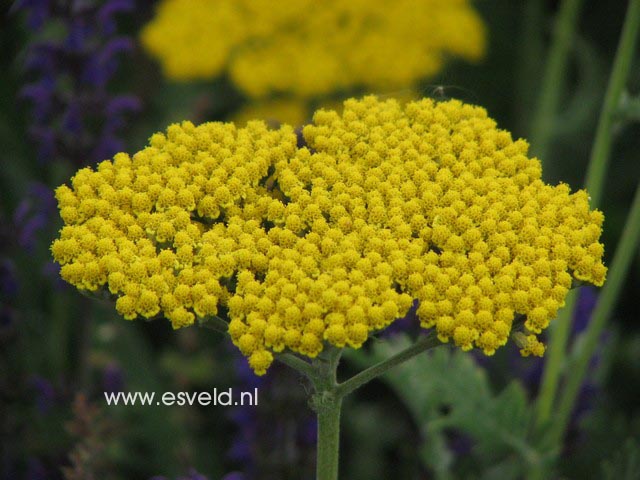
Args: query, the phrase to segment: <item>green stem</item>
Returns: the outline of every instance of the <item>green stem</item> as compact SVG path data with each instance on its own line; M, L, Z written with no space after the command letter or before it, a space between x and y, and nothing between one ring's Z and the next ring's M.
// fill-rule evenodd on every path
M597 207L600 203L604 185L603 181L609 160L612 141L612 128L616 118L621 98L628 76L640 27L640 0L630 0L622 32L613 65L612 70L596 132L596 134L586 178L585 185L590 196L592 206Z
M546 355L547 357L540 390L537 400L536 423L536 427L540 428L549 421L556 396L563 365L564 365L566 348L571 330L572 318L578 294L578 290L571 290L566 298L565 306L559 313L557 318L553 321L554 326L549 339L549 347Z
M314 360L312 365L316 373L312 380L315 390L311 403L312 408L316 411L318 420L317 449L316 480L338 480L339 462L340 416L343 397L337 394L337 370L342 350L330 346L319 356Z
M595 208L599 207L604 184L604 177L611 147L612 135L612 129L628 74L640 23L640 0L631 0L628 10L606 95L598 126L590 160L585 186L591 197L591 206ZM544 374L536 412L536 425L539 429L550 419L552 407L556 401L556 396L564 360L566 346L570 330L571 319L575 304L576 292L567 296L567 303L556 323L556 327L551 336L546 368Z
M575 401L588 369L589 362L596 349L607 320L610 316L623 285L623 283L640 240L640 185L639 183L634 199L622 236L609 271L609 276L602 290L588 327L577 344L579 347L570 369L570 374L559 403L558 412L553 424L551 437L556 442L561 440L568 424ZM640 4L640 0L635 2Z
M311 367L315 369L316 375L310 377L315 387L315 392L311 403L318 416L318 429L317 480L338 480L340 415L342 402L345 397L361 386L378 377L392 368L429 349L442 344L432 332L397 354L359 373L342 383L337 383L336 376L341 350L330 348L314 361Z
M383 361L364 370L337 386L337 392L339 396L344 397L358 388L386 372L390 369L429 349L443 344L437 339L436 335L432 333L419 339L413 345Z
M539 64L539 60L544 54L543 24L544 18L544 5L540 0L526 0L523 6L521 14L521 32L518 51L517 92L519 100L516 104L516 114L518 125L518 131L524 133L529 131L530 123L529 113L532 109L537 91Z
M288 366L293 369L305 375L309 378L313 380L316 376L316 372L311 364L293 354L287 353L276 354L275 359L281 363Z
M583 0L564 0L560 7L555 24L553 34L554 38L545 68L538 105L532 122L531 133L529 137L533 151L541 160L544 164L547 158L560 96L562 94L567 67L569 53L575 33L580 10Z
M325 392L322 406L318 408L317 413L318 423L317 442L318 444L317 453L316 480L337 480L339 468L339 449L340 421L342 398Z

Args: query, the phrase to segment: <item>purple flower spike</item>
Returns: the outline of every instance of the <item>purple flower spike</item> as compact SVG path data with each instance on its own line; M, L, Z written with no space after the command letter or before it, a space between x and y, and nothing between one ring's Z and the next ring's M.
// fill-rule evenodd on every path
M50 42L40 42L39 44L34 44L27 54L23 69L28 72L33 71L51 75L53 74L58 67L57 63L61 50L60 46Z
M248 477L247 477L243 474L239 472L231 472L223 477L222 480L248 480Z
M105 127L105 132L114 132L123 128L126 123L124 119L126 113L135 113L141 110L142 105L138 97L131 95L120 95L110 100L105 107L105 116L108 120Z
M42 273L44 277L48 279L52 283L54 288L58 291L63 291L69 288L69 285L61 279L60 274L60 265L54 261L50 261L45 264L42 269Z
M573 334L577 335L583 332L587 327L591 318L591 314L595 308L598 296L596 288L591 286L585 286L580 289L577 304L574 315Z
M45 76L42 80L36 83L29 84L22 88L19 96L30 101L34 105L33 114L37 123L42 123L49 117L53 104L53 100L55 93L55 81L51 78Z
M90 60L83 74L83 81L96 86L102 86L108 82L117 69L117 55L120 53L125 53L133 50L133 42L128 37L117 37L106 43L93 59Z
M17 0L11 8L11 12L14 12L24 10L28 11L27 24L28 28L34 31L39 30L47 19L50 17L51 11L51 0Z
M122 369L115 363L111 363L104 368L102 375L102 385L104 393L115 393L123 391L124 387L124 373Z
M15 234L18 239L19 246L28 250L32 250L35 246L38 234L49 224L49 219L53 216L56 207L53 192L47 187L41 184L34 183L29 186L28 193L18 206L14 212L13 221L15 228Z
M140 103L129 94L112 97L106 86L117 71L121 53L132 51L133 43L130 38L116 35L115 15L120 12L130 11L135 7L132 0L76 0L68 2L57 2L30 0L21 0L14 7L14 11L26 13L31 18L47 18L63 26L64 30L57 37L44 41L34 40L27 52L23 68L31 76L38 76L21 90L21 97L32 105L31 138L36 141L39 159L43 162L66 160L77 166L92 164L110 157L124 146L119 134L126 124L124 114L140 110Z
M292 468L291 461L295 462L295 468L300 474L300 478L313 478L314 463L307 460L314 457L317 432L317 424L314 413L308 408L306 396L300 384L300 379L295 373L276 365L265 376L257 377L248 366L245 358L236 355L234 363L241 391L250 391L258 387L260 397L269 396L269 402L254 406L248 405L234 407L230 415L237 428L237 434L228 453L230 459L242 466L243 473L233 472L224 477L224 480L246 480L258 475L271 478L285 478ZM287 451L286 459L272 452Z
M113 1L106 2L99 10L97 14L98 24L101 28L104 35L111 35L115 33L116 25L113 17L118 13L124 12L128 12L134 9L135 6L133 0L111 0Z
M209 480L209 478L204 475L203 475L198 472L193 468L191 468L188 473L187 476L180 477L176 480ZM161 476L155 476L149 479L150 480L168 480L167 477Z
M65 44L65 49L70 53L78 53L82 52L91 36L92 32L92 27L82 19L77 19L71 23Z
M68 105L63 117L63 128L67 131L75 136L79 136L81 134L83 125L82 111L82 107L80 103L72 101Z
M38 411L42 415L46 415L54 405L57 397L55 389L51 382L43 377L35 375L37 376L33 376L30 383L35 392L35 400Z
M178 480L207 480L209 479L205 476L199 473L194 469L191 469L186 477L183 477Z
M55 130L45 127L31 127L28 131L30 136L38 143L38 159L43 163L55 158L57 154L57 136Z
M124 145L122 141L109 133L110 132L104 132L102 137L99 140L95 148L91 153L91 157L97 162L111 158L116 153L123 150Z
M9 259L0 259L0 297L3 301L2 303L8 299L16 296L19 290L19 286L17 278L15 264Z
M137 96L131 95L121 95L115 97L108 102L106 108L105 113L109 116L117 116L123 114L121 113L138 112L141 108L141 103Z

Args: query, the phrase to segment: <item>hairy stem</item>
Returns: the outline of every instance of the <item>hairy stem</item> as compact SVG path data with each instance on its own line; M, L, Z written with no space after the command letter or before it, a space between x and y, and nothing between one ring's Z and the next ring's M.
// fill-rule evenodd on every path
M316 480L337 480L339 468L339 453L340 421L342 398L326 394L323 405L317 414L318 420L318 428L317 439L318 443L317 456Z
M330 347L311 363L316 373L312 379L315 391L311 399L311 406L316 412L318 421L317 446L316 480L337 480L339 469L340 417L343 398L336 393L337 382L337 369L342 350Z

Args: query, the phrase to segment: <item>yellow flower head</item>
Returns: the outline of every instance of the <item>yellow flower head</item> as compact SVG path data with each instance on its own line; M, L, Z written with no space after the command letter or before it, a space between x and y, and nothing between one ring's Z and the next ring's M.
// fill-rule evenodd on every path
M165 134L152 135L149 146L132 157L122 153L92 169L79 170L68 186L59 187L56 193L65 225L51 249L55 259L62 265L61 276L81 290L107 290L116 301L116 309L126 318L165 316L177 329L222 311L228 314L230 336L257 374L263 374L277 352L287 350L313 358L328 344L359 348L371 333L404 316L417 298L419 321L424 328L434 329L442 342L451 341L466 351L477 347L489 355L508 341L515 320L525 323L515 337L525 355L542 355L544 347L537 338L561 308L574 279L602 286L606 275L599 238L604 215L590 209L586 191L571 192L567 185L550 186L542 182L540 162L527 156L528 144L497 128L484 109L454 100L440 103L426 99L405 104L370 97L345 101L342 114L320 109L302 132L307 146L296 147L296 135L288 125L272 131L263 122L249 122L245 128L219 123L171 125ZM101 200L105 194L114 198L99 210L84 207Z
M235 84L249 96L260 97L272 92L290 92L304 97L315 96L350 87L387 88L406 88L419 79L432 76L441 70L445 57L452 55L471 61L479 61L485 50L484 24L467 0L363 0L341 1L285 0L276 2L265 0L162 0L154 18L144 29L141 35L142 44L161 64L167 77L178 80L213 78L228 69Z
M279 98L275 99L249 103L241 108L233 117L233 121L238 125L244 125L248 122L256 118L264 119L270 125L277 125L284 123L297 127L301 125L307 120L308 108L305 101L299 98Z

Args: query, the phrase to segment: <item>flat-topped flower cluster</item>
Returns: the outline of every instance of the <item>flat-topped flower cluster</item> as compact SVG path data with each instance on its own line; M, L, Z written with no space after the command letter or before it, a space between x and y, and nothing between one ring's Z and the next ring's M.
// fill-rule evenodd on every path
M570 192L568 185L549 186L542 181L540 161L527 157L528 144L497 128L484 109L454 100L439 103L426 99L401 106L397 101L369 97L345 101L343 114L320 109L302 132L307 146L300 148L291 126L269 129L263 122L249 122L245 129L222 123L173 125L150 138L150 146L130 157L122 153L92 169L79 170L69 185L55 191L65 225L51 248L64 279L84 291L109 290L118 312L128 319L164 316L177 328L193 324L197 319L219 314L229 319L229 334L257 374L265 373L275 353L289 350L313 358L328 344L359 348L373 332L406 315L415 298L419 301L418 314L422 327L435 328L441 341L451 341L465 350L476 347L490 355L508 340L515 318L524 317L523 354L541 355L545 347L536 339L562 306L574 279L600 286L604 282L603 245L599 243L603 213L590 210L586 191Z
M485 43L484 25L468 0L351 0L347 2L336 0L278 0L163 0L158 7L156 15L142 32L141 41L148 52L158 59L166 76L178 80L208 79L217 77L227 69L234 84L250 97L262 97L274 92L286 92L305 97L322 95L345 88L364 87L371 89L406 88L416 81L431 76L440 71L447 56L453 56L472 61L478 61L484 53Z

